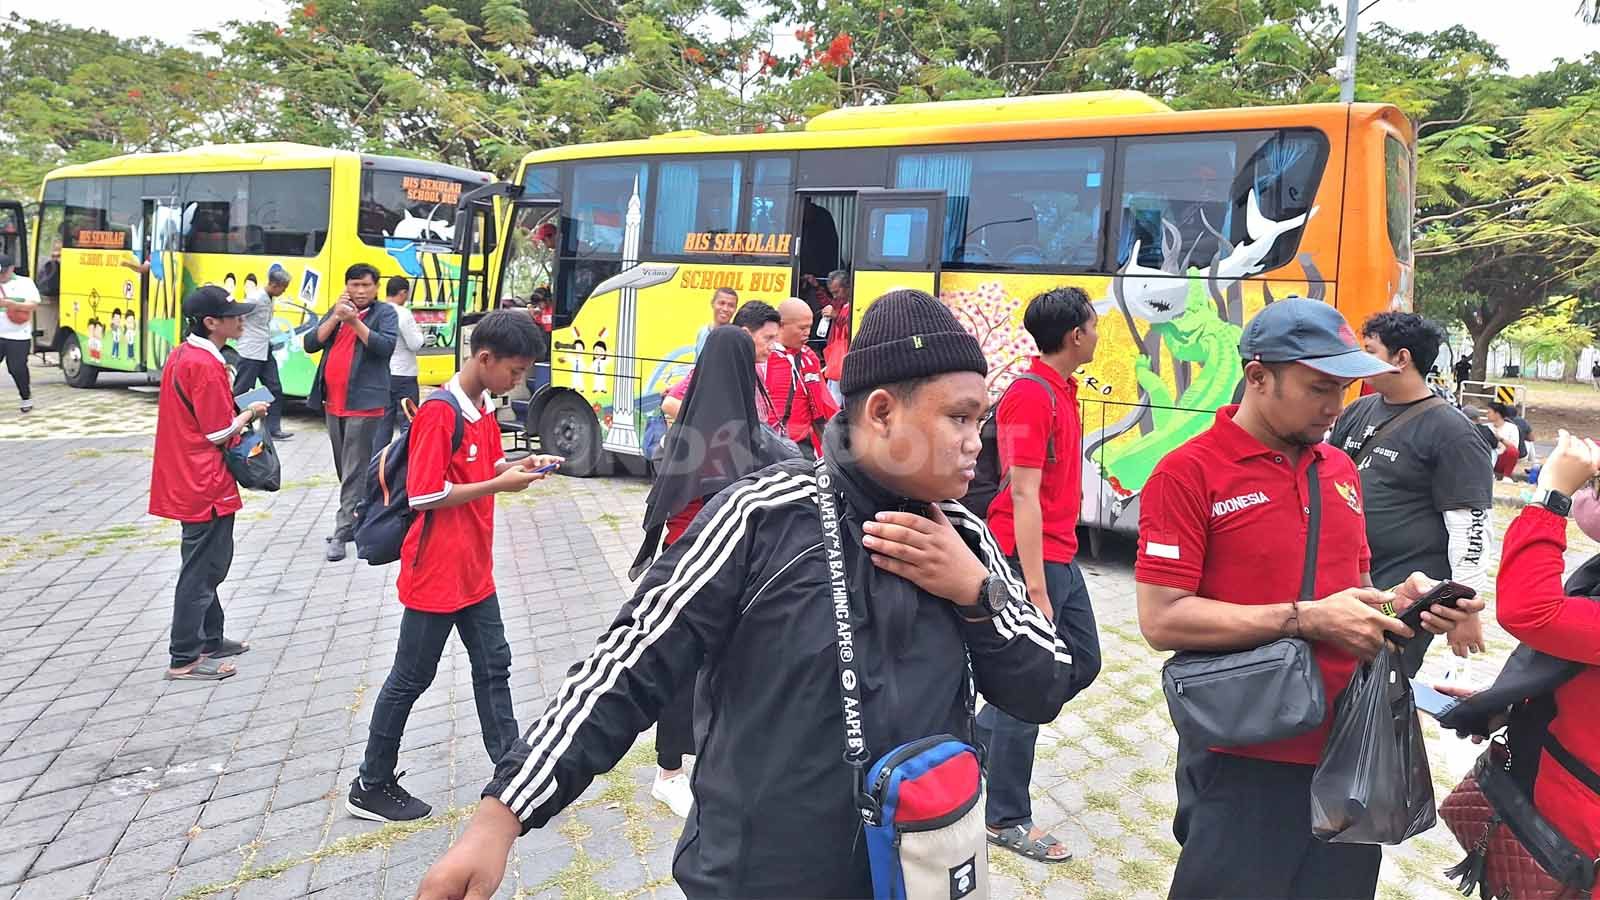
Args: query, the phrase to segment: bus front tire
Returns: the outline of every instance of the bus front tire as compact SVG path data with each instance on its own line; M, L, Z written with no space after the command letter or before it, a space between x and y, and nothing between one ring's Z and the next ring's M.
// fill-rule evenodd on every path
M75 388L90 388L96 383L99 370L86 362L79 338L75 333L68 333L62 343L60 353L60 364L66 383Z
M599 424L591 407L575 394L565 393L550 400L545 406L540 419L541 452L561 456L566 460L560 470L562 474L578 477L588 477L598 474L602 455Z

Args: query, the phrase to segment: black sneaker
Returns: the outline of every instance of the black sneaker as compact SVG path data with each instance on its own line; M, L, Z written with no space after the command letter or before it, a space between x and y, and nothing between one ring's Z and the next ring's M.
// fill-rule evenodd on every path
M344 540L337 538L328 538L325 557L328 562L336 562L341 561L346 558L346 548Z
M431 814L432 808L429 804L414 797L398 784L398 780L406 773L400 772L386 782L365 786L359 777L352 782L346 805L347 811L353 816L371 821L388 822L408 821L424 818Z

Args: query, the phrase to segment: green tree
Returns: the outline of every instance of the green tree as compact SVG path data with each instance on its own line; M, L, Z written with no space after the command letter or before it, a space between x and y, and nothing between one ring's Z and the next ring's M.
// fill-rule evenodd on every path
M88 161L126 152L159 151L254 135L249 124L261 111L265 101L232 73L204 55L143 38L122 39L101 31L11 15L0 22L0 54L7 62L0 70L0 152L0 191L9 196L36 197L43 174L60 165Z
M1507 328L1503 334L1504 339L1517 349L1525 364L1539 365L1558 362L1564 365L1564 381L1576 381L1578 377L1578 360L1581 352L1595 343L1595 330L1577 320L1579 303L1576 298L1561 298L1554 302L1548 312L1530 316Z

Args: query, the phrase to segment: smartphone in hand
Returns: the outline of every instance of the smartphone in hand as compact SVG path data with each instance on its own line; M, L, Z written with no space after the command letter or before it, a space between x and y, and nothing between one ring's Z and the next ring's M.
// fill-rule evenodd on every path
M1417 709L1428 714L1437 720L1444 715L1459 702L1458 698L1445 695L1431 686L1414 679L1410 680Z
M1453 581L1446 580L1440 582L1426 594L1410 605L1397 619L1419 634L1422 629L1422 613L1436 605L1440 605L1454 609L1460 600L1476 597L1476 591L1472 588Z

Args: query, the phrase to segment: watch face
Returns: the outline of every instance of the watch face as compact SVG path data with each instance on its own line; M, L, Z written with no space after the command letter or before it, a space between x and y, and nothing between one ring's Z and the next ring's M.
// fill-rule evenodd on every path
M992 613L997 613L1009 604L1011 597L1004 580L999 577L991 576L984 584L984 601L989 606Z

